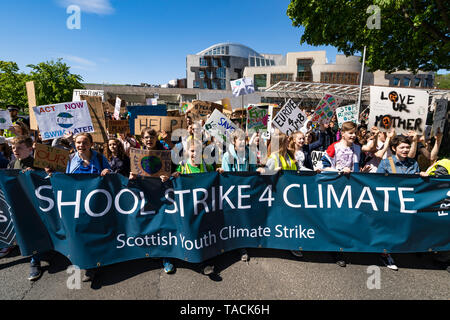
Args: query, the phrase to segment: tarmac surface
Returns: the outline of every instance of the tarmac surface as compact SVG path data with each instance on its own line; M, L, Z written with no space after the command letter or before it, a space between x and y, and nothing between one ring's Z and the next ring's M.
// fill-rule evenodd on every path
M43 276L33 283L28 280L30 258L21 256L18 247L6 257L0 260L0 300L209 300L405 300L450 300L450 274L433 258L437 255L433 253L413 254L392 254L399 269L394 272L383 265L378 254L358 253L343 253L347 262L347 267L339 267L328 253L304 252L304 258L297 258L288 251L267 249L248 249L250 260L246 262L240 261L239 251L228 252L216 257L212 260L215 266L216 273L210 276L202 275L196 266L179 260L173 260L177 268L174 274L165 274L162 268L160 259L140 259L102 267L93 282L79 282L75 272L67 273L67 268L71 265L70 261L59 253L53 252L43 261Z

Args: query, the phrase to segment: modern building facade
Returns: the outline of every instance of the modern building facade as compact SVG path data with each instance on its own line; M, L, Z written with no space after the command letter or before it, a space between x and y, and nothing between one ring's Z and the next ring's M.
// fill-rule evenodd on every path
M188 55L186 59L186 70L187 88L200 89L225 90L231 90L230 82L243 77L244 69L250 65L258 66L275 65L281 61L282 55L267 55L261 54L250 48L241 44L233 43L219 43L208 48L194 55Z

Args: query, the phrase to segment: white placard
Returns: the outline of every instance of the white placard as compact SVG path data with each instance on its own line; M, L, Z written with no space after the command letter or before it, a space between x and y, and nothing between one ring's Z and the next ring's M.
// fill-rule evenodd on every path
M158 98L147 98L146 100L146 104L148 105L152 105L154 106L158 104Z
M428 110L429 96L428 92L424 90L404 88L370 86L370 110L368 123L368 127L376 126L382 131L386 131L391 128L395 129L396 134L402 134L407 135L409 130L414 130L420 135L424 135L427 114Z
M433 123L430 135L435 136L439 127L441 133L445 132L444 131L445 125L447 121L447 106L448 102L447 99L436 99L436 106L433 118Z
M79 89L75 89L73 92L73 97L72 101L75 102L81 101L80 95L92 96L100 96L102 97L102 101L105 102L104 95L104 90L89 90Z
M122 100L118 97L116 97L115 107L114 112L114 117L116 120L120 120L120 112Z
M289 136L293 133L299 131L307 121L307 115L303 112L300 109L290 98L282 108L275 116L272 121L272 125L280 130L280 131Z
M355 105L353 104L354 105L341 106L343 107L336 108L336 112L338 123L339 128L341 128L343 123L349 121L351 121L357 124L358 124L358 118L357 109Z
M1 110L0 113L0 129L7 130L13 125L12 122L9 111L7 110Z
M222 113L217 109L215 109L204 125L204 129L211 133L211 135L216 138L224 144L228 142L230 135L238 129L237 125L236 125Z
M323 169L323 165L321 160L323 156L326 153L323 151L312 151L311 154L311 159L313 166L314 170Z
M84 132L94 132L94 129L87 102L83 100L78 102L70 102L58 104L33 107L35 113L38 126L43 140L48 140L63 137L66 132L76 134Z

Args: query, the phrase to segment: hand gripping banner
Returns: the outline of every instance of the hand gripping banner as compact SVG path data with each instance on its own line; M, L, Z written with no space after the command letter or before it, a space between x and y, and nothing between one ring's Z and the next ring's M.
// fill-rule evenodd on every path
M148 257L170 257L196 263L238 248L265 248L312 251L375 252L403 253L450 250L450 178L422 178L417 175L393 175L353 173L347 176L331 172L319 174L312 172L281 172L270 177L251 173L207 173L187 175L163 183L157 178L141 178L133 181L115 174L104 176L55 174L47 179L44 172L31 172L21 173L17 170L1 170L0 182L4 200L13 220L17 241L24 256L54 250L68 257L72 263L84 269Z

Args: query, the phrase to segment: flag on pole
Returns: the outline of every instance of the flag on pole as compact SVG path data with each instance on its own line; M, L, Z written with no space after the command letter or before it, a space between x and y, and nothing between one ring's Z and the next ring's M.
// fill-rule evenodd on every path
M253 80L250 78L242 78L234 81L230 81L233 96L237 97L243 95L254 93L254 89Z

